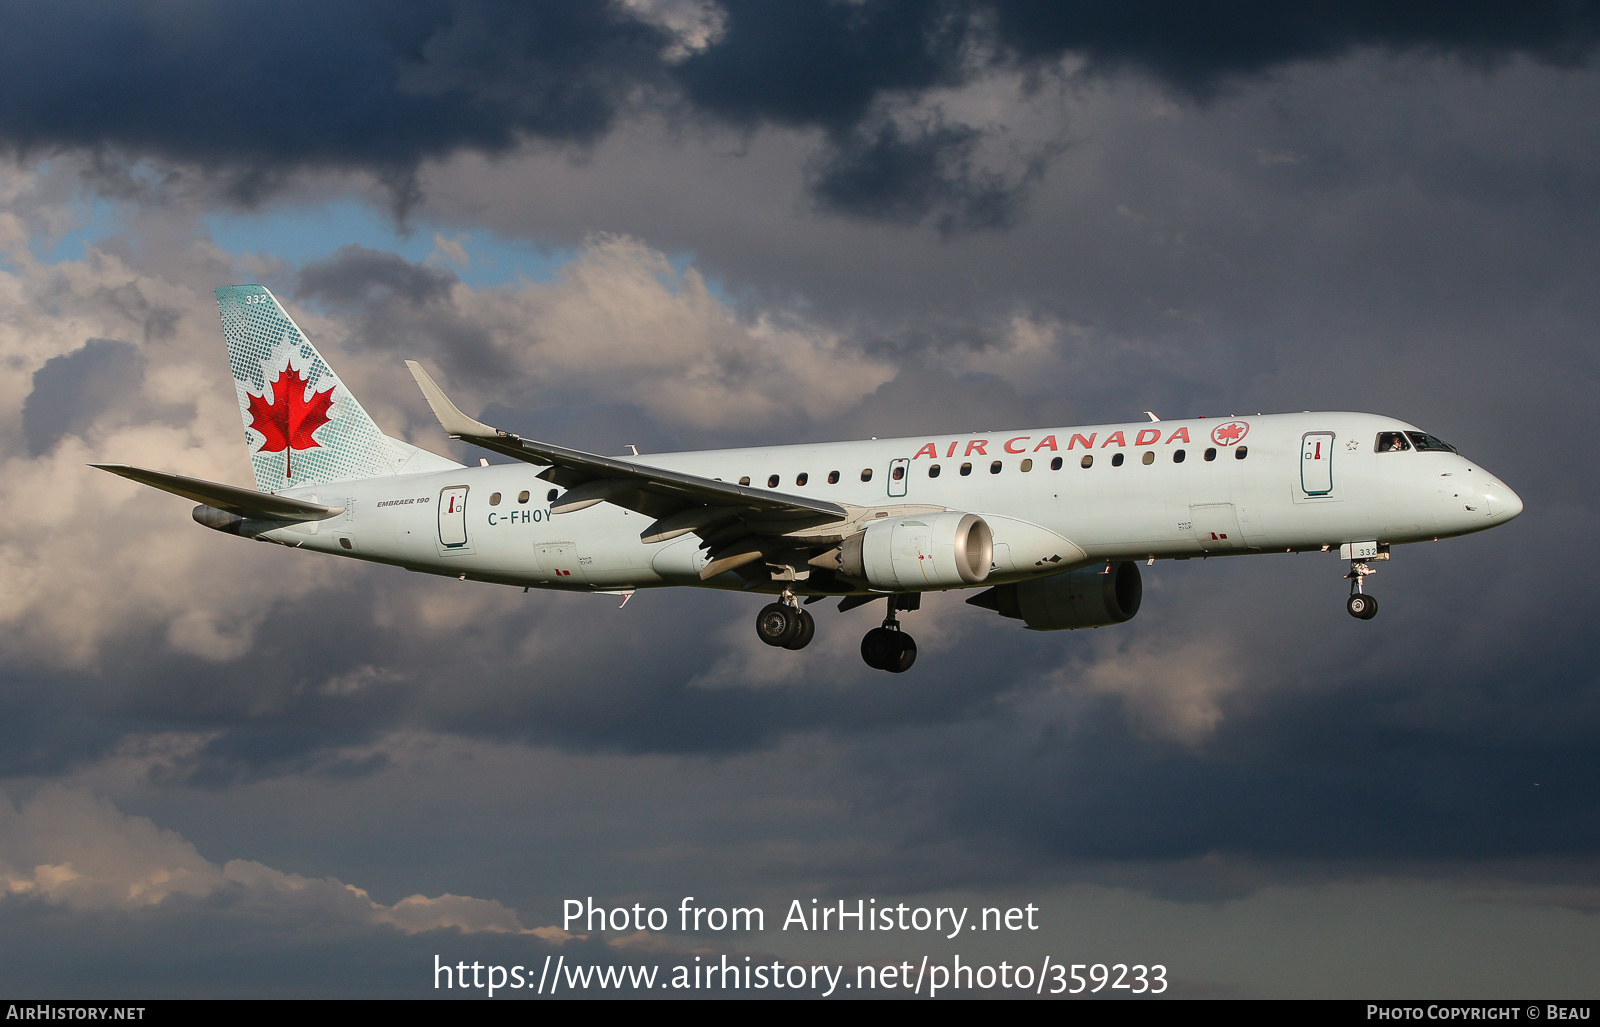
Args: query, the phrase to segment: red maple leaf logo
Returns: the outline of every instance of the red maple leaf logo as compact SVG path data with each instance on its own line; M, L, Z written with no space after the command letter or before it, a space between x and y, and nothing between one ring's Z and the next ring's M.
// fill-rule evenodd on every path
M265 436L262 452L285 451L285 480L291 479L290 451L319 447L312 433L331 420L328 415L334 386L323 392L313 392L308 400L305 395L309 380L287 364L270 387L276 402L269 402L266 397L247 394L252 422L250 427Z
M1245 422L1235 421L1219 426L1212 431L1212 439L1220 445L1227 446L1237 443L1243 438L1248 431L1248 426Z

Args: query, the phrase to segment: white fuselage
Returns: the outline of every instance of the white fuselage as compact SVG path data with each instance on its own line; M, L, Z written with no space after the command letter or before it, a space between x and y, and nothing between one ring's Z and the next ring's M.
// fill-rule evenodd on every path
M990 522L995 544L994 566L985 584L1002 583L1106 559L1172 558L1328 548L1348 542L1408 543L1479 531L1517 516L1522 501L1498 479L1462 455L1440 451L1375 452L1378 433L1417 429L1410 424L1371 414L1336 412L1119 424L640 456L637 463L866 508L948 509L978 514ZM731 573L700 581L705 556L695 534L647 545L639 537L652 518L605 503L552 517L551 497L562 490L537 477L540 467L514 463L348 481L287 491L283 494L348 508L333 519L271 531L268 537L287 544L449 576L544 588L618 591L677 584L746 589L746 580ZM802 595L810 591L803 580L789 585Z

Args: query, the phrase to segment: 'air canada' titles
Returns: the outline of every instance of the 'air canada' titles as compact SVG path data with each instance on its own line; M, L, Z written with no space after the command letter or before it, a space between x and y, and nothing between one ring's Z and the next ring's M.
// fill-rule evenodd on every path
M1032 435L1013 436L997 443L1005 453L1018 455L1032 452L1070 450L1081 447L1087 449L1130 446L1124 430L1115 430L1100 440L1100 432L1070 434L1066 446L1061 446L1056 434L1045 435L1034 445ZM962 440L952 440L942 455L936 442L927 442L916 452L913 458L951 459L957 457ZM960 456L990 456L987 447L997 441L986 438L967 440ZM1162 442L1163 430L1154 428L1145 428L1136 432L1132 446L1150 446ZM1173 430L1166 438L1164 444L1191 443L1189 428L1185 426Z

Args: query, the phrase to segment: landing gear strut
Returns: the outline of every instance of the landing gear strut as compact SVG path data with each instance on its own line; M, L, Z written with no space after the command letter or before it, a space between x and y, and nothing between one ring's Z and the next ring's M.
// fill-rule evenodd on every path
M811 642L815 632L815 621L809 612L801 609L792 592L785 591L780 601L767 605L757 614L756 625L758 637L766 644L791 650L801 650Z
M1346 576L1351 582L1351 591L1346 603L1348 612L1358 619L1369 620L1376 616L1378 606L1375 597L1365 594L1363 580L1366 576L1377 572L1368 565L1367 559L1351 559L1351 571Z
M909 669L915 661L917 654L916 644L910 635L902 631L895 615L898 610L917 608L906 600L920 598L912 596L903 598L891 594L887 599L888 606L887 615L882 625L867 632L861 644L862 657L869 667L894 673L901 673Z

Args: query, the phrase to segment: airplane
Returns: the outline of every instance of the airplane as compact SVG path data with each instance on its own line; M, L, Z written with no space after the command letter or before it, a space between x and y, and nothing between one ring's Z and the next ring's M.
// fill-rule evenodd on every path
M966 602L1039 631L1107 626L1132 619L1143 601L1139 563L1233 555L1336 550L1349 567L1348 613L1369 620L1378 608L1363 582L1396 546L1482 531L1517 517L1523 501L1505 484L1441 440L1404 421L1368 413L1310 412L1163 421L1150 411L1141 422L648 455L603 456L521 437L465 415L416 361L406 363L446 435L512 461L470 467L384 434L268 289L243 284L215 290L257 489L253 490L120 464L91 465L199 503L194 521L232 535L471 581L631 597L637 590L670 586L710 587L776 597L755 618L760 641L789 651L805 648L816 630L808 605L836 597L841 613L882 599L886 617L862 639L861 656L872 669L903 673L916 661L916 644L896 615L918 609L924 592L983 588Z

